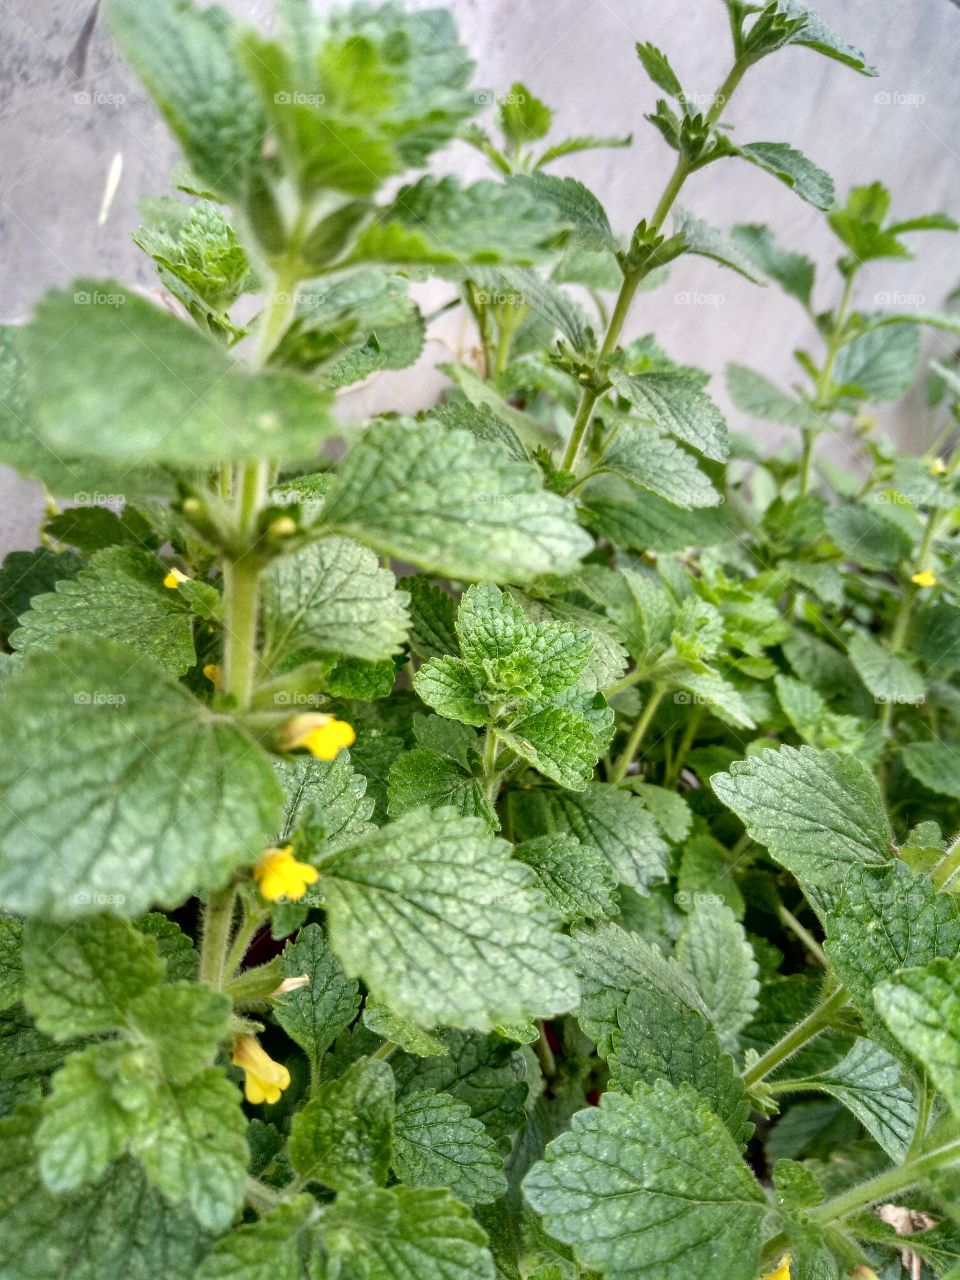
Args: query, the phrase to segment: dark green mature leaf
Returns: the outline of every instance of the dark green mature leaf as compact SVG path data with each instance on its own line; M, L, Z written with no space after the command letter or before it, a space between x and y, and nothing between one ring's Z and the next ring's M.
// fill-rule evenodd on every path
M498 1036L446 1030L437 1035L446 1051L443 1056L413 1057L408 1054L395 1054L391 1060L398 1083L398 1095L400 1099L427 1089L446 1092L467 1105L472 1115L481 1121L494 1138L499 1139L516 1132L523 1122L530 1073L524 1054Z
M387 658L399 651L405 641L409 622L406 592L397 590L394 575L381 567L373 552L347 539L335 537L311 543L291 555L276 559L264 579L264 661L275 664L284 657L306 649L345 654L372 661Z
M544 572L567 573L590 548L590 540L575 524L571 507L556 495L543 491L536 468L513 460L497 446L481 442L467 432L450 430L430 421L421 423L395 422L373 426L347 456L326 505L323 520L331 529L344 532L378 551L419 563L434 573L467 579L494 578L522 583Z
M613 1055L610 1061L611 1079L628 1094L636 1083L650 1084L661 1077L678 1087L685 1083L697 1091L728 1128L739 1146L748 1140L754 1128L749 1121L750 1106L741 1078L730 1055L722 1051L713 1027L702 1009L683 1000L676 991L663 988L655 980L646 980L629 992L618 1012L619 1030L613 1034Z
M729 1280L755 1280L758 1268L761 1225L766 1209L763 1193L741 1158L729 1131L690 1087L677 1089L662 1079L652 1087L636 1084L633 1096L605 1093L599 1106L576 1113L570 1130L549 1144L545 1159L534 1167L524 1180L524 1191L533 1208L543 1215L546 1231L572 1247L577 1258L586 1267L600 1270L611 1280L645 1276L674 1280L712 1272Z
M902 862L896 861L881 869L853 868L826 912L827 939L824 945L832 963L873 1033L884 1025L878 1020L872 992L876 985L894 977L898 970L926 965L938 957L954 957L960 950L960 909L953 895L938 893L928 877L913 874Z
M347 977L331 950L324 930L319 924L308 924L301 929L295 941L288 943L283 952L282 967L284 977L309 976L309 985L280 997L274 1006L274 1016L287 1033L303 1048L316 1069L322 1056L343 1029L353 1021L359 1008L360 1000L358 984Z
M548 202L554 209L559 221L568 228L572 238L584 248L589 250L615 252L618 244L602 205L595 195L575 178L560 178L537 171L532 174L514 175L508 179L507 186L527 192L539 201Z
M829 209L835 200L834 186L831 177L800 152L785 143L769 142L756 142L739 147L736 154L772 174L794 190L804 200L822 210Z
M151 554L126 547L115 547L99 551L76 577L58 580L53 592L33 597L30 609L20 617L20 627L9 637L13 648L23 652L52 648L63 634L95 636L118 641L152 658L174 675L182 674L195 663L192 609L182 592L164 587L165 566Z
M878 1011L904 1048L923 1065L942 1092L953 1112L960 1112L960 962L954 957L933 959L927 966L906 968L874 988L874 1000Z
M497 736L520 756L530 762L540 773L572 791L582 791L588 786L599 758L608 745L613 734L614 712L608 707L600 693L594 695L594 712L600 719L596 728L580 710L564 706L549 705L505 727L497 727Z
M916 325L904 324L869 330L859 335L840 349L833 371L834 382L872 403L881 403L898 398L907 391L915 379L919 354L919 331Z
M495 1280L494 1261L485 1246L487 1237L466 1208L445 1191L401 1187L342 1193L323 1216L320 1230L336 1274L344 1280Z
M710 782L719 798L739 815L751 837L768 848L774 858L797 876L812 884L839 884L856 868L888 862L892 854L892 835L879 789L873 776L857 759L828 751L783 746L732 764L729 773L716 773Z
M759 988L757 963L744 929L727 906L698 904L688 916L677 943L676 958L690 975L714 1026L720 1045L728 1052L734 1051L739 1045L739 1033L750 1021L756 1009Z
M859 504L847 503L827 509L825 520L830 535L847 558L868 569L893 568L911 552L912 540L903 528L877 508Z
M834 32L811 10L797 0L778 0L778 11L793 19L802 19L804 24L790 35L788 42L808 47L827 57L841 62L866 76L876 76L876 70L865 62L863 53Z
M533 886L533 873L510 858L510 846L494 838L484 822L447 810L416 810L324 863L322 880L332 947L349 973L361 975L374 994L398 1014L426 1027L442 1023L459 1027L485 1029L564 1011L576 1003L577 987L570 967L573 952L568 939L554 931L557 921ZM448 859L451 846L458 850L455 861Z
M8 1009L21 998L24 979L21 954L23 939L23 927L20 921L12 917L0 914L0 1011Z
M282 1203L254 1222L245 1223L218 1240L196 1273L196 1280L303 1280L303 1257L310 1240L309 1223L315 1209L315 1202L310 1195L302 1195L287 1203Z
M601 853L590 845L585 846L573 835L553 834L533 838L516 845L513 855L533 870L549 904L568 922L580 919L602 919L616 915L617 907L614 894L616 882L609 864Z
M281 792L266 758L238 726L212 712L152 662L113 642L65 638L51 654L31 655L8 683L0 727L7 749L0 776L5 792L4 818L0 822L0 898L8 907L61 920L104 910L135 917L154 904L174 907L200 888L212 888L265 847L279 823Z
M694 381L685 375L658 372L628 375L614 369L611 373L611 382L615 389L628 400L642 416L712 459L723 461L728 453L727 429L722 413ZM688 505L710 505L705 503Z
M499 821L486 795L482 779L475 777L456 762L433 751L416 749L398 757L391 767L388 782L388 811L392 819L423 805L433 809L449 806L461 815L482 817L494 831L499 829Z
M279 373L252 373L206 336L113 280L77 280L69 290L53 290L42 300L25 334L34 427L47 446L76 456L99 457L131 463L150 461L197 466L233 458L285 458L309 455L334 425L328 415L328 397L305 381Z
M683 510L651 493L638 493L625 482L610 476L611 490L615 484L620 487L611 493L605 484L602 489L591 486L591 491L584 495L581 515L584 522L597 536L605 538L626 549L669 551L678 551L692 546L707 547L731 541L735 533L726 505L711 509Z
M683 239L680 251L710 258L722 265L731 268L755 283L762 283L755 273L752 261L735 241L722 232L683 209L675 208L673 216L675 234Z
M392 203L379 213L377 219L363 230L349 254L349 263L372 261L432 265L514 263L520 265L536 263L561 227L552 206L526 189L485 180L464 187L452 176L442 178L424 177L412 185L402 188Z
M805 305L809 305L815 277L815 265L810 259L784 249L778 245L771 230L761 224L746 224L733 227L731 237L746 254L760 272L776 282L787 293Z
M338 1191L385 1183L393 1157L392 1135L395 1106L395 1083L389 1063L369 1058L353 1064L343 1075L319 1085L308 1102L293 1118L290 1139L290 1159L295 1170L306 1180L319 1183Z
M260 147L267 128L259 103L234 54L232 22L221 8L198 9L188 0L160 0L146 7L134 0L110 0L109 13L112 32L174 132L196 177L230 201L247 196L251 177L260 161Z
M506 1191L503 1163L494 1141L481 1122L472 1116L469 1106L445 1092L423 1090L406 1094L397 1104L394 1135L395 1143L394 1169L399 1179L411 1186L447 1186L457 1198L470 1205L490 1203Z
M621 424L612 443L601 460L598 470L610 470L632 483L684 508L716 506L722 499L705 473L701 471L692 455L677 445L671 438L654 427L627 421Z
M604 857L618 881L642 892L665 879L669 848L659 833L655 818L637 797L618 787L601 783L591 783L580 794L542 789L516 793L510 795L516 833L522 840L553 832L573 834L585 847L597 850Z
M960 746L954 742L933 742L913 743L901 748L901 758L909 773L926 787L935 793L960 799Z
M135 929L131 923L114 917L102 915L63 926L32 919L26 927L23 948L25 976L24 1003L39 1028L59 1040L110 1030L125 1024L132 1001L161 982L165 967L159 957L156 942Z
M918 704L924 701L926 690L926 682L920 673L907 658L893 654L877 640L865 633L857 632L849 639L848 652L850 659L867 688L877 701L898 704Z
M34 1108L23 1108L0 1121L0 1217L7 1249L0 1261L0 1278L8 1280L106 1280L154 1280L161 1275L172 1280L194 1280L199 1263L209 1248L208 1239L186 1207L173 1207L149 1185L137 1163L126 1158L113 1165L97 1184L66 1195L55 1195L45 1188L37 1171L32 1137L38 1114Z

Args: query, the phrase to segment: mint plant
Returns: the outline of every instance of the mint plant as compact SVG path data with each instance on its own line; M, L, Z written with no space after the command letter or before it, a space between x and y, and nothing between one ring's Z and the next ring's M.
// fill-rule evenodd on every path
M110 0L111 29L183 149L174 194L146 202L135 242L156 263L163 304L114 280L79 279L42 297L30 322L0 334L0 459L43 483L49 500L37 550L9 554L0 569L3 699L0 709L0 1214L6 1237L0 1276L41 1280L178 1277L188 1280L680 1280L827 1280L960 1275L960 753L957 372L949 357L935 368L941 434L925 455L900 451L877 433L872 412L919 377L919 326L958 333L955 312L860 310L859 271L874 258L909 258L914 234L957 231L946 214L894 213L879 181L837 200L828 174L784 141L740 142L729 120L731 96L754 65L796 45L870 76L863 55L793 0L725 4L732 40L730 71L708 100L684 87L663 51L635 46L657 98L647 118L676 157L666 188L626 235L614 230L597 195L561 171L568 155L631 138L551 137L551 110L520 82L500 97L476 90L449 12L359 5L320 20L305 0L281 0L271 37L187 0ZM626 319L685 253L779 287L810 316L812 342L791 388L738 364L727 369L740 432L732 434L700 370L676 363L652 336L624 341ZM760 222L724 233L677 201L708 164L750 163L822 211L840 243L836 285L818 286L813 263ZM436 275L473 324L476 348L445 367L452 387L436 407L347 427L338 423L336 391L419 358L427 325L411 286ZM469 185L438 173L436 154L457 137L481 150L494 176ZM757 420L796 430L796 445L767 455L749 433ZM818 439L835 430L852 442L849 466L831 461Z

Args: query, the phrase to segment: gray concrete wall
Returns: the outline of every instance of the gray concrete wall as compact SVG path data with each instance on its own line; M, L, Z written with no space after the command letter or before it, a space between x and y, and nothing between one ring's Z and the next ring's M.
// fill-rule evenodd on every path
M152 107L93 14L92 0L0 0L0 260L5 266L0 308L4 320L22 319L45 288L84 273L150 284L150 266L129 239L141 196L164 193L177 152ZM892 188L897 215L944 209L960 215L957 60L960 53L960 9L950 0L819 0L820 15L865 50L881 74L869 80L801 48L788 49L752 73L727 113L742 140L788 140L833 174L839 190L880 177ZM626 231L654 205L672 161L664 143L642 117L656 98L633 53L634 41L647 38L666 50L688 91L706 93L717 87L729 58L725 19L716 0L451 0L462 31L478 62L477 84L502 92L517 78L555 108L557 133L635 133L633 148L571 157L558 171L580 177L603 197L616 229ZM671 354L719 373L727 360L740 360L783 380L792 376L791 350L814 341L802 311L774 289L760 290L700 258L678 263L667 285L639 299L629 327L634 334L654 331ZM730 161L694 177L682 201L717 225L761 219L775 226L783 242L802 248L824 265L816 304L829 306L837 286L827 269L837 251L820 215L760 171ZM932 310L960 280L960 238L934 233L915 237L917 261L873 263L863 274L858 301L867 309L896 300ZM442 320L417 369L383 377L344 397L343 411L353 418L393 403L410 409L431 402L444 382L431 365L469 340L458 320ZM6 474L0 481L0 551L32 545L42 503L36 488ZM932 430L921 396L915 391L884 415L885 426L903 443L922 445ZM123 153L122 179L105 226L97 223L107 172L116 153ZM467 177L484 173L481 157L457 144L441 162ZM233 0L229 7L253 23L269 21L269 0ZM941 335L927 334L926 353L943 354L953 345ZM713 392L724 402L722 382L715 378Z

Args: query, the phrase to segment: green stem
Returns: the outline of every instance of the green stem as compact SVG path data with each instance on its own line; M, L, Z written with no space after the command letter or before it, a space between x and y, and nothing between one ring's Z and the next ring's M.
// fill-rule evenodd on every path
M818 1004L807 1017L793 1027L752 1065L743 1072L743 1082L748 1089L757 1084L827 1027L835 1014L847 1004L850 997L846 989L840 986Z
M208 983L216 992L222 990L227 975L225 959L230 939L237 891L235 886L231 885L213 894L208 902L204 913L198 976L200 981Z
M634 725L624 749L614 766L609 781L613 783L619 783L625 775L644 736L667 690L665 685L657 684L653 688L644 710Z
M828 395L836 359L840 349L840 340L844 331L852 295L855 273L852 269L846 277L842 296L828 338L824 363L817 377L814 392L814 407L819 412L826 412ZM799 478L799 486L801 497L809 493L816 434L805 427L802 431L802 451Z
M828 959L820 944L813 935L782 902L778 909L778 915L781 921L799 940L818 964L826 968L828 964Z
M241 925L234 938L225 965L225 974L232 977L238 970L254 937L270 913L266 910L254 911L246 910Z
M671 765L664 776L664 785L668 787L674 786L682 770L684 760L694 741L705 710L701 704L697 704L693 709L688 717L684 732Z
M929 1079L924 1075L920 1084L920 1094L918 1102L918 1112L913 1136L905 1157L906 1161L912 1160L922 1149L931 1113L935 1090Z
M960 1161L960 1138L906 1161L902 1166L892 1168L807 1211L809 1219L822 1224L832 1223L875 1204L893 1199L935 1170Z
M646 678L646 672L642 669L638 668L626 674L626 675L603 690L604 696L608 700L617 694Z
M373 1059L384 1060L389 1060L398 1049L399 1045L393 1042L387 1041L382 1045L371 1055Z
M895 656L900 653L906 641L914 608L920 589L912 580L907 586L893 625L890 642L890 653ZM928 515L916 562L916 572L920 572L929 567L932 547L942 512L937 508L932 508ZM881 723L885 735L889 733L892 721L894 706L893 702L889 701L884 703L881 715Z
M248 1205L261 1215L268 1213L280 1203L284 1196L252 1176L247 1178L244 1197Z
M550 1079L556 1076L557 1072L556 1060L549 1043L544 1019L538 1019L536 1023L539 1033L538 1038L534 1045L534 1050L545 1078Z

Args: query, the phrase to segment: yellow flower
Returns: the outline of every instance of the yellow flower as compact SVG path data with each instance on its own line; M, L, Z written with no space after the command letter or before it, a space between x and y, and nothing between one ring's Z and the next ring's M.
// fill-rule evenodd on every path
M288 845L281 848L273 847L266 850L254 868L252 874L264 897L271 901L283 899L298 901L304 896L308 885L315 883L319 877L319 872L312 865L297 861L293 855L292 846Z
M934 476L940 475L945 473L947 469L946 465L942 458L938 457L929 465L929 473Z
M348 748L355 742L356 734L351 725L332 716L320 713L306 713L293 717L283 728L283 744L286 751L305 747L315 758L332 762L341 748Z
M218 664L210 663L203 667L203 674L214 687L215 690L220 691L222 687L222 667Z
M245 1074L244 1093L248 1102L255 1104L266 1102L272 1104L278 1101L282 1092L291 1084L290 1074L286 1067L272 1060L252 1035L241 1035L235 1042L231 1061L234 1065L242 1068Z
M189 576L185 574L175 567L170 569L163 580L163 586L169 589L176 589L180 585L189 581Z
M935 574L930 570L922 570L912 575L911 579L912 583L921 588L929 588L935 586L937 582Z
M785 1254L781 1259L774 1270L764 1275L760 1280L791 1280L791 1276L790 1267L792 1258L790 1254Z

